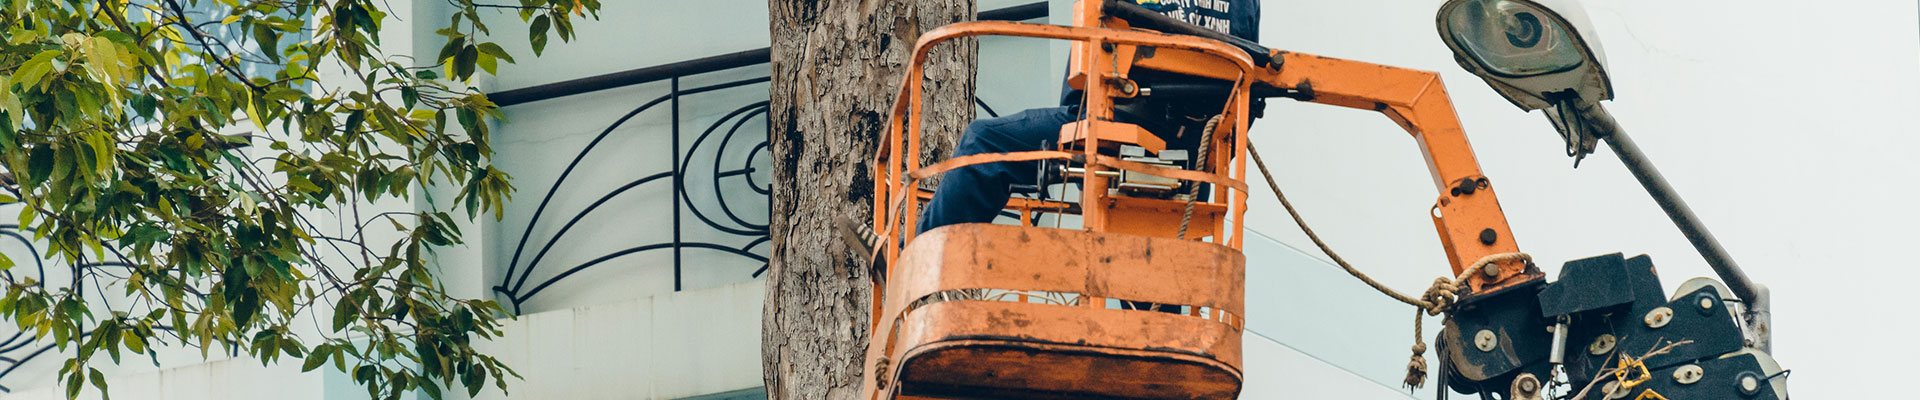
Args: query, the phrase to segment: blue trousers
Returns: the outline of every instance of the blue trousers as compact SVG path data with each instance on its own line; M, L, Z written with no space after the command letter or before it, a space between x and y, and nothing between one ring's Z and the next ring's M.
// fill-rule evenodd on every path
M1038 161L985 163L964 167L946 173L922 216L918 229L923 232L951 224L992 222L1008 202L1012 183L1033 182L1038 176ZM967 127L954 153L955 157L968 155L1054 149L1061 126L1079 119L1073 107L1035 108L1010 116L976 120Z
M948 225L964 223L985 223L993 221L1008 202L1012 183L1033 182L1038 178L1038 161L979 164L955 169L945 175L922 216L918 229L923 232ZM1080 119L1074 107L1029 109L1015 115L974 121L967 127L954 153L955 157L966 155L1054 149L1061 126ZM1126 309L1181 313L1181 306L1128 301L1122 301L1122 307Z

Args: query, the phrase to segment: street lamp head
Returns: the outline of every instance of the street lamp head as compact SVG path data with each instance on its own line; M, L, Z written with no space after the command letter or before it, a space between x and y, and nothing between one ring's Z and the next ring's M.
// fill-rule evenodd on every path
M1437 19L1439 33L1462 67L1483 79L1503 96L1524 110L1538 110L1565 104L1592 104L1612 98L1612 86L1605 70L1605 58L1598 41L1588 35L1593 31L1581 6L1570 0L1451 0L1441 6Z

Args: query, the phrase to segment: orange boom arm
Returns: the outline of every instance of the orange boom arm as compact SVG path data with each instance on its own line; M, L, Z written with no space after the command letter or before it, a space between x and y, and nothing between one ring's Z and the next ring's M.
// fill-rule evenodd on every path
M1519 252L1518 246L1489 181L1483 174L1438 73L1290 52L1276 52L1281 66L1270 74L1256 76L1256 80L1275 87L1297 91L1302 101L1353 108L1374 110L1385 114L1418 140L1437 188L1442 192L1432 210L1433 219L1455 275L1459 275L1484 257ZM1467 283L1473 294L1485 294L1543 277L1540 273L1517 260L1498 264L1497 274L1471 273Z

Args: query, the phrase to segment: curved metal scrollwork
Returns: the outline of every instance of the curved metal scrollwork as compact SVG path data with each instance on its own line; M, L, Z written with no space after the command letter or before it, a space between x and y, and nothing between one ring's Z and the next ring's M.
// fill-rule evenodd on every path
M753 118L765 118L768 102L761 101L733 110L706 127L683 152L680 145L681 121L672 120L673 143L668 150L673 168L667 171L639 177L602 195L588 206L578 211L527 258L528 243L555 196L588 156L608 137L637 116L666 104L677 111L682 97L769 82L765 76L682 90L677 76L672 79L673 89L668 93L636 107L616 120L580 150L550 187L520 236L501 282L492 289L503 296L518 311L525 302L561 281L580 272L619 258L652 251L670 251L675 254L674 271L676 291L681 290L681 252L688 250L718 251L762 263L762 267L751 275L756 278L765 271L766 256L756 251L771 240L766 221L751 221L739 211L745 207L766 210L771 187L754 179L754 174L762 170L754 166L770 148L764 128L749 137L739 136ZM550 253L575 227L613 199L656 182L666 184L673 194L673 239L667 242L636 245L614 251L564 269L550 276L535 280L534 273L542 268ZM748 239L747 244L736 246L719 243L683 240L682 211L702 223L707 230ZM711 177L718 210L704 208L687 189L687 180L696 168L708 168L706 176ZM735 180L758 194L745 204L736 204L740 199L729 198L722 189ZM695 166L693 155L710 145L716 145L712 165ZM727 152L737 142L752 145L746 153L729 159ZM738 165L727 165L728 160L737 161Z

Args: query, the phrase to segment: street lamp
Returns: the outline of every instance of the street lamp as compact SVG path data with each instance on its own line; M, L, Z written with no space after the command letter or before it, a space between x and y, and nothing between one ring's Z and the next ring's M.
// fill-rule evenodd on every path
M1765 351L1770 347L1768 294L1766 288L1751 281L1600 103L1614 98L1613 88L1606 71L1604 53L1581 6L1570 0L1451 0L1441 6L1436 22L1441 37L1464 69L1482 78L1497 92L1524 111L1542 110L1566 142L1568 155L1575 158L1575 163L1595 150L1597 142L1604 140L1734 294L1746 301L1747 311L1743 317L1756 337L1756 345Z
M1454 0L1441 7L1438 24L1443 40L1456 55L1456 59L1463 68L1481 77L1501 95L1523 110L1544 110L1567 142L1568 155L1580 159L1593 151L1599 134L1578 123L1580 109L1596 107L1600 101L1613 99L1613 89L1605 68L1605 57L1597 38L1583 36L1592 31L1583 11L1578 5L1557 5L1560 1Z

